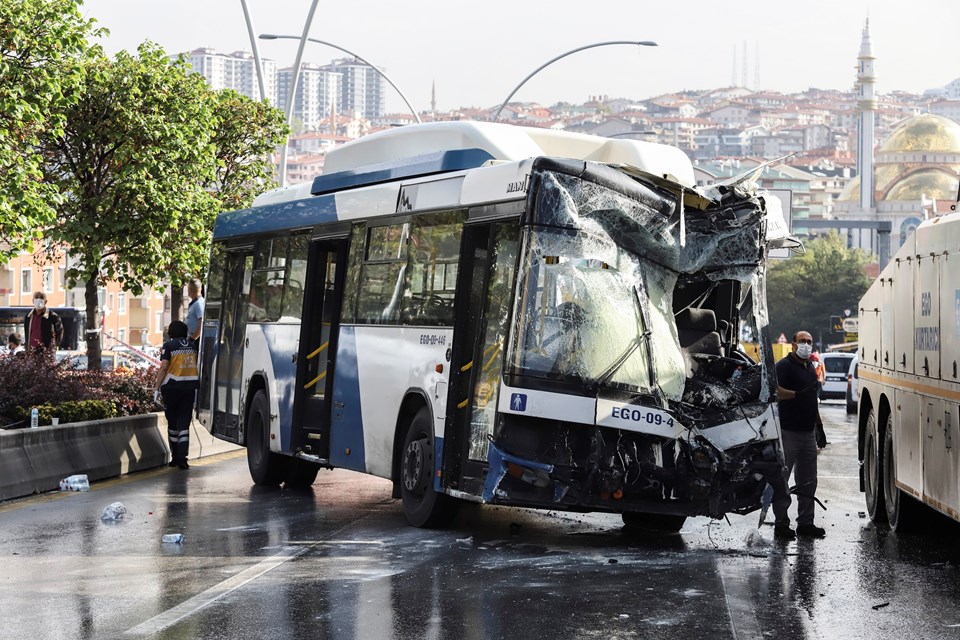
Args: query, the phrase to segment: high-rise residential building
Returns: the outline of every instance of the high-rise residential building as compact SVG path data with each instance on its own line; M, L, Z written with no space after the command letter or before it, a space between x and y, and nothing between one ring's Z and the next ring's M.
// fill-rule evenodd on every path
M223 54L208 48L199 48L190 52L189 56L193 71L204 76L211 88L216 90L231 89L256 100L261 99L254 58L251 53L240 51L229 54ZM277 66L274 61L262 58L265 95L270 104L277 105Z
M381 74L366 64L350 57L333 61L322 68L342 75L341 98L339 109L342 113L356 113L365 118L370 119L378 117L385 113L385 90L386 82Z
M302 121L305 130L317 130L321 120L331 114L332 109L339 110L342 75L310 63L303 63L301 69L297 89L293 105L293 115ZM293 77L293 67L279 70L278 75L278 107L286 111L290 88Z

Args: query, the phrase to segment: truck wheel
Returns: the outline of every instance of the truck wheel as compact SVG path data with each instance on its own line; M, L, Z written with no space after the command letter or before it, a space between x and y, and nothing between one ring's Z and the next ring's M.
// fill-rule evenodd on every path
M863 457L862 464L864 479L864 487L867 510L870 519L877 523L885 523L887 519L884 503L884 491L880 442L877 426L876 410L872 408L868 414L863 446Z
M278 486L282 479L283 466L281 457L271 452L269 445L269 404L264 390L257 390L245 420L246 430L246 442L248 465L254 483L261 486Z
M453 517L456 503L449 497L434 490L434 476L435 462L433 428L430 412L426 407L422 407L415 415L406 431L399 468L402 501L405 514L411 525L418 527L433 528L443 526Z
M626 530L633 532L646 531L664 533L675 533L679 532L686 520L686 516L675 515L671 514L656 514L629 512L622 513L622 517Z
M923 505L901 490L896 485L896 468L893 429L893 418L891 414L888 418L883 441L883 456L881 469L883 480L884 497L887 519L891 529L901 534L915 529L922 524Z

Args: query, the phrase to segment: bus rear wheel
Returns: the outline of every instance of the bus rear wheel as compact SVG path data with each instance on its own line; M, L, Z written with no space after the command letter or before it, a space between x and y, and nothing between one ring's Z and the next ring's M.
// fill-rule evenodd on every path
M862 463L864 479L864 488L867 512L871 520L877 523L885 523L887 518L885 509L881 449L881 443L877 426L877 417L875 408L871 408L868 414L863 446L863 458Z
M667 514L658 514L627 512L622 513L622 519L627 530L631 532L637 532L644 531L662 533L676 533L680 531L686 519L686 516Z
M449 497L434 490L435 453L432 421L429 410L423 406L415 415L407 429L401 454L399 472L402 503L406 517L412 526L429 528L443 526L453 517L456 503Z
M259 389L255 394L245 421L246 429L246 442L248 466L254 483L261 486L278 486L283 478L283 461L278 455L271 452L269 444L269 405L265 391Z
M887 519L891 529L899 533L904 533L914 530L923 524L924 505L897 487L896 482L896 466L893 427L893 418L892 414L888 417L883 439L883 449L882 470L884 499Z

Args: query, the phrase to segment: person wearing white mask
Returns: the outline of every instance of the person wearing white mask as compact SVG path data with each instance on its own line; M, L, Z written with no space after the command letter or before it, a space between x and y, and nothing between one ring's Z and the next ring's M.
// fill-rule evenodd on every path
M815 366L810 360L813 349L813 340L811 334L805 331L799 331L793 336L792 351L775 365L778 384L778 402L782 444L785 463L784 478L787 485L792 472L795 478L797 501L797 527L795 532L791 529L788 511L791 501L789 493L772 503L775 517L775 537L780 540L789 540L798 537L824 538L826 531L814 524L815 495L817 484L817 459L818 453L817 428L822 429L818 400L819 382Z
M38 352L44 352L51 357L53 357L63 336L63 328L62 323L58 315L46 307L47 298L45 292L38 291L33 294L33 309L26 315L24 325L24 346L27 352L31 353Z

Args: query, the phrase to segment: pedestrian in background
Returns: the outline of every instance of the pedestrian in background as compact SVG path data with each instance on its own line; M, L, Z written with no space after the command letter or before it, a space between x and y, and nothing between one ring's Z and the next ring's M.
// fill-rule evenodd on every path
M188 295L191 300L189 304L186 316L186 322L188 329L188 337L193 340L199 340L204 312L205 300L201 295L201 283L199 279L191 279L188 284Z
M773 502L775 518L775 538L783 540L793 539L798 536L820 538L825 536L825 529L814 525L815 494L817 486L817 466L818 444L816 434L818 429L822 430L818 399L819 381L815 365L810 361L813 345L812 335L805 331L798 331L794 336L790 353L775 365L778 384L778 402L782 443L785 462L784 479L788 486L791 472L795 475L797 502L797 532L791 529L788 511L791 501L789 493Z
M153 388L162 395L168 427L168 439L171 452L171 461L168 465L186 469L190 468L187 460L189 449L189 429L192 418L195 392L198 387L198 373L196 341L189 339L187 324L174 320L168 327L169 340L162 346L161 363Z
M7 346L7 354L12 355L23 352L24 350L20 336L16 333L10 333L8 337Z
M46 307L47 298L45 292L38 291L33 294L33 302L34 308L26 315L24 323L24 336L25 348L29 353L44 352L52 358L54 357L63 334L62 322L57 314Z

